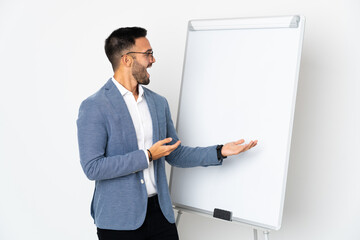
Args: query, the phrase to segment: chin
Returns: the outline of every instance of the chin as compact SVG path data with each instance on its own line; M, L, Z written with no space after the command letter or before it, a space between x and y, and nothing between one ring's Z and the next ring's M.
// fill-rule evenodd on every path
M144 85L148 85L150 83L150 79L146 79L145 81L139 81L141 82L138 81L139 84Z

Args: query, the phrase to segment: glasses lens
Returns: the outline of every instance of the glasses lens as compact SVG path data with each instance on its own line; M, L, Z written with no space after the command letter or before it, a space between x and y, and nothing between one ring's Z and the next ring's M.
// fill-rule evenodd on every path
M154 55L153 57L153 51L149 52L148 51L147 56L152 59L153 59Z

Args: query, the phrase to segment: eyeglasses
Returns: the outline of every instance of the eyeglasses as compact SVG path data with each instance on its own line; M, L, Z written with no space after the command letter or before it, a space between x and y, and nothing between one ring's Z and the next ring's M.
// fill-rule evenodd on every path
M145 52L129 52L121 56L121 57L125 55L133 53L138 54L142 54L147 55L145 56L151 59L154 59L153 52L154 51L147 51Z

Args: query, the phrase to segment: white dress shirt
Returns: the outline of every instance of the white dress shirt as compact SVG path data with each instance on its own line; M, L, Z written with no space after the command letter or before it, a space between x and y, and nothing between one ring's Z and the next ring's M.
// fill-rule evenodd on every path
M142 86L138 84L139 95L137 101L131 92L129 91L112 77L112 80L120 92L126 104L130 114L136 133L137 138L138 148L144 151L145 154L148 161L148 168L143 170L144 179L147 191L149 197L157 194L156 184L154 174L154 168L153 161L149 162L148 152L147 151L153 144L153 132L152 121L149 109L145 98L144 97L144 92Z

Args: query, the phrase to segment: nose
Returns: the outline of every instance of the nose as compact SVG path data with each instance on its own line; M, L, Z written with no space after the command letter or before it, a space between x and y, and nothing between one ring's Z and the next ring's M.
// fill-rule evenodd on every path
M151 63L155 63L156 61L154 56L152 54L150 59Z

